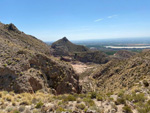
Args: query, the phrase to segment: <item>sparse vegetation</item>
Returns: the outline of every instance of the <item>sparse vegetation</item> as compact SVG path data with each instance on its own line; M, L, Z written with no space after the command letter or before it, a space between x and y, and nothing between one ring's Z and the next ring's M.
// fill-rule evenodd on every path
M92 92L91 95L91 99L97 98L95 97L97 96L96 92Z
M73 95L67 95L69 96L65 96L63 100L66 101L76 101L76 97Z
M20 106L19 109L20 112L23 112L25 110L25 106Z
M100 95L99 95L95 98L99 101L102 101L103 99L104 98Z
M36 108L40 108L44 105L41 101L37 103L35 107Z
M13 110L13 113L21 113L17 110Z
M133 113L130 107L126 105L126 106L123 107L123 111L126 113Z
M119 98L121 97L117 98L117 100L115 102L116 105L125 104L126 104L126 102L124 98Z
M78 104L75 106L79 109L84 110L85 109L85 105L83 104Z
M135 103L140 102L144 102L146 99L145 95L142 93L137 94L133 93L132 96L133 99Z
M84 98L83 101L84 101L86 105L90 107L90 106L94 106L95 104L95 103L92 99L88 98Z
M65 111L65 109L61 107L58 107L56 110L56 112L60 113L64 111Z

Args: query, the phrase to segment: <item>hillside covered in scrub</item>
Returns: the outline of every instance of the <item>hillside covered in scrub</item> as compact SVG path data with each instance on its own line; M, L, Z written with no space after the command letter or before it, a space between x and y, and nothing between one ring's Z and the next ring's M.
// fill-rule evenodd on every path
M115 58L124 59L129 58L137 54L134 52L129 51L125 50L119 50L121 51L117 51L114 55Z
M12 24L4 24L0 23L0 90L13 91L17 93L28 92L33 93L39 90L42 90L46 92L52 92L56 94L69 93L76 92L74 93L79 93L81 89L79 85L79 79L77 74L75 74L75 73L70 65L55 59L54 57L50 56L50 51L49 46L32 36L26 34L18 30L16 26Z
M34 37L26 34L17 29L16 25L10 24L4 24L0 23L0 113L55 113L53 112L60 113L131 113L146 113L150 112L150 96L149 98L150 90L150 70L149 72L150 66L150 50L145 50L140 53L136 53L122 50L117 52L112 56L108 56L100 51L93 51L84 46L78 45L73 44L65 37L53 43L51 47Z
M150 50L148 50L137 54L127 59L117 60L116 59L109 62L98 68L97 69L97 70L92 73L93 78L97 80L97 85L101 91L105 91L107 92L111 91L115 91L119 89L128 89L132 88L132 86L145 78L149 79L150 72L149 68L150 70Z

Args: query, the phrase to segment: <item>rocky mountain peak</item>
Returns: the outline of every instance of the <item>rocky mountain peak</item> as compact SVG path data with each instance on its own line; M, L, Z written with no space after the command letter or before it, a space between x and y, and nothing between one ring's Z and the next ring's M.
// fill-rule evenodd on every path
M12 23L8 24L6 24L5 27L7 30L12 31L19 33L20 33L20 32L16 26Z
M69 41L65 36L64 38L63 36L62 41L66 42Z
M16 30L17 28L14 24L10 23L8 27L9 30Z

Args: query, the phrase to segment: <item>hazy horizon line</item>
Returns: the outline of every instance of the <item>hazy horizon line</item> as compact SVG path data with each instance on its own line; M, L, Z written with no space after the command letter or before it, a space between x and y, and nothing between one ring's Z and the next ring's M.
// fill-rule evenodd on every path
M70 40L70 39L66 37L69 41L74 41L74 42L79 41L89 41L94 40L92 41L101 40L109 40L122 39L122 40L125 39L129 39L127 40L131 39L135 39L146 38L150 38L150 36L146 36L148 37L122 37L110 38L106 38L92 39L93 38L89 39L85 39L77 40L79 39L75 40L74 39L72 40L73 39ZM63 38L64 37L61 38L56 40L48 41L42 41L45 42L54 42Z

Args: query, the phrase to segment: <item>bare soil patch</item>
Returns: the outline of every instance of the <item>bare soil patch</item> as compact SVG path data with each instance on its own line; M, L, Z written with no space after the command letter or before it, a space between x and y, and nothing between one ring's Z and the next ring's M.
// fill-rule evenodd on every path
M87 65L83 63L78 63L74 64L71 64L76 73L80 74L84 72L88 69L92 68L92 67Z

